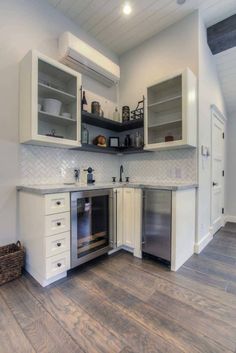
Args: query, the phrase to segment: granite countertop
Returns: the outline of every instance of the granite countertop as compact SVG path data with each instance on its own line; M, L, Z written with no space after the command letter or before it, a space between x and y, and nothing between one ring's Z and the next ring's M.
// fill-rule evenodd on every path
M124 187L135 188L143 188L168 190L172 191L189 189L193 188L197 188L198 186L197 184L181 183L176 184L154 183L144 183L140 182L120 183L97 183L93 185L86 185L74 184L70 185L62 184L35 185L21 185L17 186L17 190L41 195L54 193L71 192L89 190L104 189L108 189Z

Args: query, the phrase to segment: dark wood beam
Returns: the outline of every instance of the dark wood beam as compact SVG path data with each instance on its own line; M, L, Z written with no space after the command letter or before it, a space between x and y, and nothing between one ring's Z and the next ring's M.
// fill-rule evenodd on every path
M234 15L208 28L207 31L208 44L213 54L216 54L236 46L236 14L234 14Z

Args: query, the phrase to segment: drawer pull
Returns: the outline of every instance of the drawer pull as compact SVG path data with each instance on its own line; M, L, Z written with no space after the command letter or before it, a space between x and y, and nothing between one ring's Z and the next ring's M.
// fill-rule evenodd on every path
M62 202L58 201L55 203L59 206L62 204L60 203Z
M61 222L57 222L57 226L61 226Z
M60 267L61 267L61 263L57 263L57 266Z
M57 245L59 247L62 245L61 242L58 242Z

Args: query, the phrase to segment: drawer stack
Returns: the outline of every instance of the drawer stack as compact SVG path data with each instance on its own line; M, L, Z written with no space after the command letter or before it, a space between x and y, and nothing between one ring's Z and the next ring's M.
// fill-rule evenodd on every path
M20 191L19 196L20 211L19 215L20 239L26 250L26 269L43 287L67 275L67 270L70 269L70 193L62 193L41 195Z
M45 244L46 266L46 279L49 279L68 270L70 267L70 200L69 193L60 193L58 194L53 194L45 195Z

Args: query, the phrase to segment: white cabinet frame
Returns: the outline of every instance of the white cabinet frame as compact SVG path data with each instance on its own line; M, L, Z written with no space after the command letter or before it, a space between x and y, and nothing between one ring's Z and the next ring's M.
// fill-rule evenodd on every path
M144 125L144 149L149 150L156 150L175 149L191 147L195 148L197 145L197 81L196 77L188 67L186 69L175 73L158 81L154 82L147 87L146 92L145 106ZM148 89L160 83L176 78L178 76L182 76L182 139L168 142L154 143L148 143Z
M81 146L81 99L80 95L81 81L81 74L58 62L34 50L28 53L23 59L20 64L20 74L19 97L20 102L19 113L19 135L20 143L34 144L39 145L61 147L77 147ZM77 103L76 126L77 140L72 140L63 138L59 138L41 135L38 132L38 65L39 59L67 73L76 78L76 95Z

